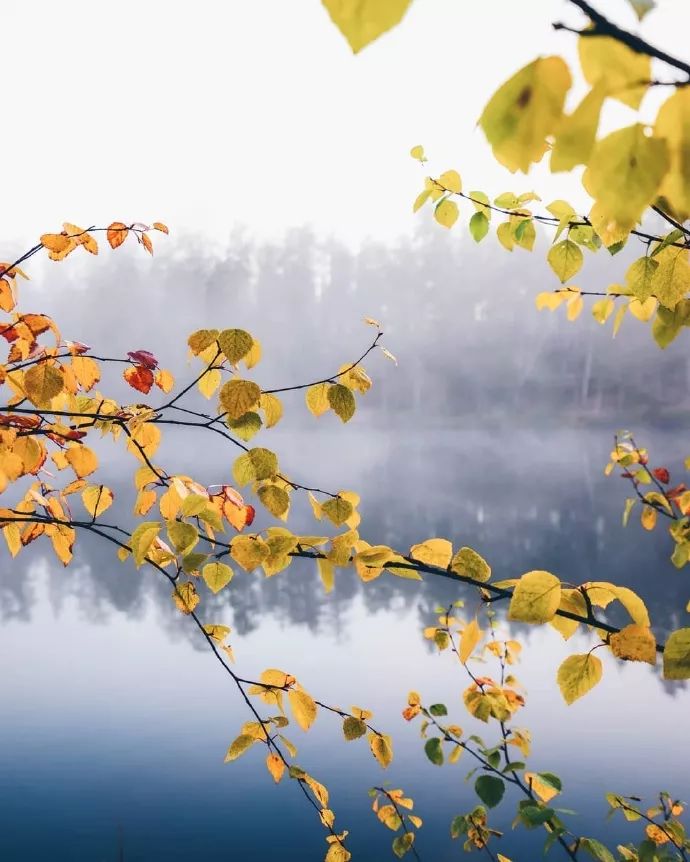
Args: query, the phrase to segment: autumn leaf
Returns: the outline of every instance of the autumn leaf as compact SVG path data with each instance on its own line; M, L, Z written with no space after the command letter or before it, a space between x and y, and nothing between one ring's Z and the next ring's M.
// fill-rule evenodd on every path
M127 226L121 222L112 222L107 229L106 233L106 237L112 249L114 249L121 245L126 239L128 232Z
M126 369L123 373L124 378L129 385L135 389L145 394L149 393L154 383L154 376L152 370L142 365L136 365Z

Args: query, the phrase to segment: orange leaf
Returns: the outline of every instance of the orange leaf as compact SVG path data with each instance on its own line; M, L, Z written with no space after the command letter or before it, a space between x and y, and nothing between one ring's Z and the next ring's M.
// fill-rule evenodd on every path
M169 230L167 226L163 223L159 222L154 222L152 226L153 228L166 234L169 234Z
M2 278L0 281L0 309L6 312L10 312L14 308L16 303L11 286L6 279Z
M154 376L151 370L142 366L137 365L126 369L123 374L124 378L130 386L145 394L148 394L154 382Z
M156 372L155 379L155 384L165 393L169 393L172 389L174 385L174 377L167 369L160 369Z
M64 259L69 253L78 246L74 239L63 234L45 234L40 237L41 244L48 250L50 259L57 261Z
M146 233L141 233L141 241L145 248L149 253L149 254L153 255L153 248L152 243L150 239Z
M63 223L64 232L78 245L82 245L90 254L98 255L98 246L96 240L85 229L70 223Z
M123 243L128 234L128 228L123 222L113 222L108 226L106 236L111 248L115 249Z

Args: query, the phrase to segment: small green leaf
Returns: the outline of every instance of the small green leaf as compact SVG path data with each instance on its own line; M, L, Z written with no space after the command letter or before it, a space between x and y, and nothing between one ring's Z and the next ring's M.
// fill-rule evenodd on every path
M499 804L505 792L505 785L503 780L495 776L483 775L475 781L475 791L481 800L490 808L492 808Z
M434 765L441 766L444 761L444 757L440 738L436 737L432 737L425 742L424 749L427 757Z

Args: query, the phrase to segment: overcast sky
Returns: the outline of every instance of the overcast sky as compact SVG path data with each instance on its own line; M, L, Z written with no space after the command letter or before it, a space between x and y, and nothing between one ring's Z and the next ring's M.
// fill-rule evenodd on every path
M498 191L537 189L547 196L576 196L577 183L570 177L511 177L494 163L475 120L495 87L538 54L558 52L573 56L574 36L551 31L553 19L581 24L581 15L564 0L482 0L415 0L403 23L355 58L317 0L196 0L119 1L115 4L76 0L67 5L43 0L7 0L3 5L3 188L2 233L6 241L27 242L68 220L81 224L162 219L179 235L195 231L207 241L226 240L233 225L246 224L255 235L280 235L287 227L309 223L354 243L369 235L384 240L412 229L411 204L424 175L408 155L410 146L422 142L432 160L430 170L459 169L467 187ZM674 53L686 54L690 7L688 0L659 0L659 8L644 21L643 35ZM637 27L626 0L599 0L598 7L625 26Z

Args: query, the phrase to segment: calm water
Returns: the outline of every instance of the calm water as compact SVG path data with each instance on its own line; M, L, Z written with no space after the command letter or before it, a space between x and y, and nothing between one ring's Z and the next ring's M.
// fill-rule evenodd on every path
M187 621L173 611L167 590L151 573L120 565L100 545L83 539L75 566L65 571L36 548L12 564L3 556L0 598L3 681L0 714L0 860L49 859L53 862L168 860L321 859L326 845L312 812L290 781L276 787L265 771L259 749L226 766L223 754L248 715ZM624 531L619 519L626 490L619 479L602 477L610 439L610 429L557 428L537 434L516 428L509 434L485 428L392 428L364 434L364 424L343 430L334 423L307 435L291 432L271 438L295 478L316 477L321 486L362 491L365 537L405 547L434 534L482 551L502 578L544 567L573 582L604 579L629 583L647 599L660 638L671 625L684 624L668 608L683 608L690 594L686 571L678 573L668 562L665 534L645 535L636 523ZM467 754L455 766L434 767L424 758L417 729L400 718L407 690L417 688L428 702L445 701L458 724L471 727L459 697L468 681L447 655L437 656L420 635L438 603L468 594L440 582L418 584L387 577L363 586L352 572L339 573L335 593L325 597L312 565L300 561L274 579L240 573L219 597L207 600L207 618L232 625L238 671L249 677L272 665L293 673L311 693L328 702L374 709L376 725L393 733L396 757L384 775L362 741L345 744L336 718L321 714L310 734L294 731L299 763L330 787L338 826L350 829L354 859L372 862L389 857L390 834L369 810L368 788L387 779L413 796L425 823L417 842L422 859L443 862L462 853L449 836L449 819L474 804ZM527 641L519 674L529 693L520 724L531 728L534 741L531 768L559 772L565 785L562 806L576 809L575 830L617 842L632 834L621 823L605 823L605 791L651 796L660 789L690 796L687 732L690 696L684 686L666 686L648 666L620 666L605 657L604 682L582 701L567 709L556 690L555 671L563 656L587 647L587 638L565 644L555 632L521 630L518 635ZM493 819L507 833L498 849L517 860L533 859L534 834L510 829L510 805L503 805ZM687 453L657 430L652 440L673 470ZM180 438L168 444L182 471L199 455ZM220 452L208 451L205 464L210 482ZM309 524L308 513L297 504L294 528Z

